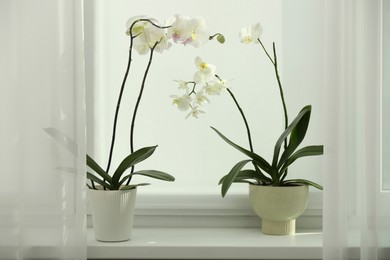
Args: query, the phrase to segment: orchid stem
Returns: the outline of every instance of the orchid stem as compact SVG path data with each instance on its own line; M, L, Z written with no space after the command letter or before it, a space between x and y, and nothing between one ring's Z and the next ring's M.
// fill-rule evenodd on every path
M271 62L273 64L276 77L278 84L280 94L283 107L284 115L284 119L285 129L287 129L288 125L288 116L287 109L284 96L282 85L279 74L278 67L277 56L276 51L276 47L274 42L273 45L273 60L272 58L266 49L264 45L260 39L258 39L258 41L262 47L267 56ZM284 144L284 148L286 149L288 144L287 143L287 139L285 139Z
M130 69L132 58L132 54L133 38L135 37L130 36L130 37L129 57L127 67L122 83L119 96L118 99L114 118L113 129L112 138L111 143L109 156L108 163L106 170L107 174L109 171L111 163L114 147L116 135L116 131L118 116L123 93L126 81L128 77L128 74Z
M285 119L285 129L287 129L288 125L288 117L286 105L284 95L282 86L278 70L277 56L276 51L275 43L273 43L273 44L274 64L275 73L277 80L280 92L280 94L283 106L284 113ZM287 142L287 138L285 141Z
M228 93L229 93L237 107L240 112L241 115L244 121L246 127L247 133L250 149L253 154L253 148L251 136L250 129L247 121L243 111L240 106L237 100L232 92L228 87L227 89Z
M134 133L135 121L139 106L142 96L145 86L147 76L153 59L153 55L155 47L160 43L156 42L152 48L150 50L150 54L149 59L143 78L140 90L135 107L131 123L130 134L130 152L133 153L134 151ZM127 181L128 186L132 178L131 174ZM131 169L131 173L135 172L134 171L134 166L132 166Z

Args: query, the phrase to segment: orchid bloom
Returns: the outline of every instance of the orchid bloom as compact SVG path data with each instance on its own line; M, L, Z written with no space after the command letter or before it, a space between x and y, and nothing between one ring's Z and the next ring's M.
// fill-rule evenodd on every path
M163 50L168 49L170 48L171 44L168 40L169 40L165 29L160 28L150 24L150 25L144 28L143 33L136 38L135 37L134 48L139 54L146 54L150 48L151 49L154 45L156 51L161 53Z
M171 48L171 44L169 41L169 37L167 33L167 29L161 27L157 20L148 18L147 20L144 16L137 16L129 19L126 24L126 34L134 38L134 43L133 47L139 54L143 55L148 53L150 49L155 46L155 50L160 53L167 49ZM131 32L130 31L131 26L133 26ZM144 19L146 20L139 20Z
M194 81L197 83L203 83L207 82L215 77L215 72L216 68L215 66L204 61L199 57L196 57L195 60L195 64L198 69L198 70L194 75Z
M253 43L258 43L258 39L260 39L260 37L263 31L263 29L260 23L257 23L257 24L247 27L242 28L239 34L239 38L240 37L242 43L248 44Z
M205 96L204 91L199 91L201 92L197 92L195 96L194 101L196 104L201 105L204 103L208 103L210 102L206 95Z
M136 20L144 19L147 17L145 16L136 16L128 19L128 20L126 23L126 34L130 36L131 35L135 36L143 32L144 28L148 26L149 23L146 21L138 21ZM132 25L133 25L132 31L130 34L130 29ZM133 24L135 22L136 22L134 25Z
M183 80L175 80L175 82L179 83L179 89L183 89L184 90L188 93L189 91L188 82L187 82Z
M220 95L220 93L228 87L227 81L225 80L221 80L219 79L213 82L209 82L206 87L205 89L207 94L210 95Z
M181 96L174 95L170 97L173 98L172 104L177 105L178 109L182 111L186 111L192 106L190 106L192 99L191 101L191 97L187 94L185 94Z
M200 17L190 19L189 17L180 15L177 14L173 23L170 29L170 33L175 43L178 43L186 45L188 44L195 47L199 47L203 44L209 40L209 32L206 26L204 19Z
M193 106L189 114L187 114L186 119L191 116L195 118L198 118L198 115L202 113L205 113L205 111L198 109L198 106L195 106L194 108Z

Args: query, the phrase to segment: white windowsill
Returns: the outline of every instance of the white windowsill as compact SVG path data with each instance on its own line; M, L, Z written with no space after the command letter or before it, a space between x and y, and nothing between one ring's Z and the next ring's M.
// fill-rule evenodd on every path
M250 207L247 195L237 195L224 198L215 195L179 196L141 196L137 198L133 236L130 241L115 243L103 243L95 240L91 220L89 215L88 244L88 259L322 259L322 193L314 193L309 198L309 204L305 212L297 221L297 234L293 236L271 236L262 234L260 228L260 220Z
M286 236L271 236L262 234L260 229L254 228L138 228L133 229L133 236L131 240L123 242L111 243L107 243L96 241L94 237L93 229L88 229L88 259L322 259L322 232L319 230L298 230L296 235Z

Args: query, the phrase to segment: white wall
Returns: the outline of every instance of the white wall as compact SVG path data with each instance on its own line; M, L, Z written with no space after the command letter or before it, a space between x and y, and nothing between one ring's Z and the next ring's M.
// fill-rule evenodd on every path
M245 157L218 137L208 126L213 126L241 145L247 147L247 139L243 122L227 93L212 98L211 104L206 105L207 113L198 119L184 119L186 114L179 111L172 105L169 96L178 93L175 79L190 80L194 71L193 59L198 55L217 66L217 73L224 78L231 79L231 87L243 107L251 127L255 151L267 159L271 158L274 144L283 129L283 114L278 90L272 67L259 46L252 45L248 46L239 43L238 31L243 27L260 21L264 28L263 41L270 49L274 40L277 44L290 122L303 106L313 104L312 118L305 144L322 144L323 139L321 114L323 109L322 100L322 14L321 1L290 1L244 0L239 2L234 0L214 1L154 1L150 0L141 2L119 0L115 1L86 0L86 49L88 116L88 152L104 165L107 161L115 105L127 60L128 48L128 37L124 34L126 21L130 17L141 14L164 20L177 13L193 16L203 16L212 32L222 32L226 38L226 43L220 46L215 40L197 50L191 47L173 46L167 53L156 54L146 86L136 125L135 147L159 144L156 154L138 167L159 169L173 174L177 179L174 184L151 180L152 186L140 189L139 194L170 194L175 193L198 194L219 194L218 180L237 162ZM128 135L131 116L147 57L135 54L121 110L114 165L128 153ZM303 158L290 168L291 177L307 178L322 183L322 158ZM242 194L247 193L247 185L234 185L230 193ZM150 180L134 179L141 182Z

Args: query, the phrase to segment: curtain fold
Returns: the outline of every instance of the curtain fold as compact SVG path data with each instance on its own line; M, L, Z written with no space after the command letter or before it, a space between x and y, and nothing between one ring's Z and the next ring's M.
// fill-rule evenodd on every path
M381 179L381 115L381 93L382 88L381 79L381 7L382 1L378 0L330 0L325 2L325 13L326 21L325 36L327 41L325 53L326 79L326 101L327 107L326 124L327 128L325 161L326 165L324 180L324 223L323 227L324 237L323 259L327 260L346 259L364 259L368 260L385 259L390 259L389 196L388 192L382 190Z
M0 44L0 152L0 174L1 178L0 199L0 259L86 259L85 168L85 121L83 23L83 1L73 0L1 0L0 5L0 30L2 34ZM62 135L67 135L72 146L66 146Z

